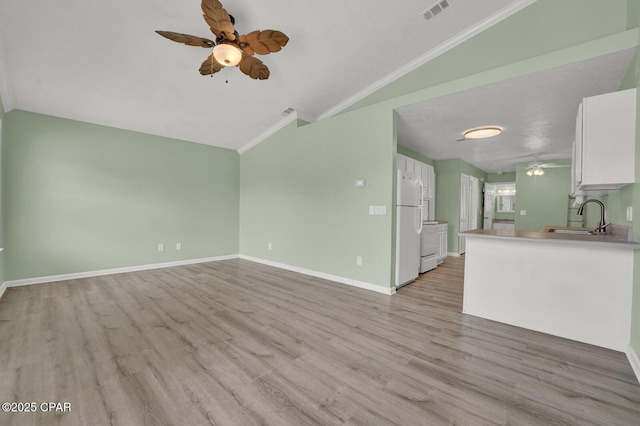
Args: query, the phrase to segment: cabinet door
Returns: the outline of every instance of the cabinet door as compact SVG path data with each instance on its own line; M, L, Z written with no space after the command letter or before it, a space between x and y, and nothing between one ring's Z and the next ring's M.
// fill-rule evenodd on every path
M445 229L439 232L439 242L438 259L438 263L442 263L442 262L447 255L448 245L448 233L445 226Z
M405 155L397 154L396 157L396 168L397 170L406 171L406 161L407 157L403 156Z
M436 178L435 171L433 166L428 166L429 183L428 190L428 197L431 199L435 199L436 189Z
M409 157L406 157L405 167L405 171L409 173L416 174L416 160L413 159ZM419 169L418 171L418 176L419 174Z
M636 89L630 89L587 98L583 99L582 112L581 181L582 189L589 188L616 189L635 181L636 101Z
M582 135L582 125L583 127L582 119L583 115L582 104L580 104L578 108L578 112L576 120L576 139L574 143L573 158L573 184L575 191L579 188L582 182L582 146L583 142Z
M429 165L423 163L419 163L420 165L420 169L421 173L420 174L422 183L424 187L423 195L423 199L426 200L428 199L429 177L428 169Z

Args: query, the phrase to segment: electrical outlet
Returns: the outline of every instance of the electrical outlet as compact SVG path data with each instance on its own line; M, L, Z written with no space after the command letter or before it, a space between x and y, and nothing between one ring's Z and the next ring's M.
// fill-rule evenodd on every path
M361 188L365 187L366 183L364 179L359 179L355 181L355 187L357 188Z
M356 262L357 266L362 266L363 264L363 260L362 256L357 256L356 258Z
M632 221L633 219L632 206L628 206L626 210L626 220L628 221Z
M525 216L527 215L527 211L525 210L520 210L520 214L521 216Z
M268 250L272 250L272 244L270 241L268 244Z
M176 246L175 247L177 251L183 250L182 249L182 244L180 243L176 243Z
M157 245L158 252L163 252L165 249L164 245L165 244L161 243Z

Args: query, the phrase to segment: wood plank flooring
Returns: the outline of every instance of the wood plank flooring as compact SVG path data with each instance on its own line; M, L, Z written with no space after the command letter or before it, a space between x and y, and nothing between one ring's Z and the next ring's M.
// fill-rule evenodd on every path
M640 425L640 386L623 354L461 314L462 301L463 259L448 258L444 264L390 297L241 260L235 260L7 289L0 302L0 402L70 402L71 412L0 413L0 425L404 425Z

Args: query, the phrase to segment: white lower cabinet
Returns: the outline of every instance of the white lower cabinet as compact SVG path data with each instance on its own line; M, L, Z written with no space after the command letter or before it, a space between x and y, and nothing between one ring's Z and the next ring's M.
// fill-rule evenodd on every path
M514 231L515 229L515 224L513 223L506 223L494 222L493 225L492 229L495 230L509 230Z
M439 245L437 255L437 263L442 264L447 255L448 249L448 224L438 224Z

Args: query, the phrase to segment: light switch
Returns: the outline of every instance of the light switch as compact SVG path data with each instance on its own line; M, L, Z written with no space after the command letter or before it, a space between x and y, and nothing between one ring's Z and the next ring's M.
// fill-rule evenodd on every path
M521 216L525 216L527 215L527 211L525 210L520 210L520 214Z
M369 215L386 215L386 206L382 205L384 206L369 206Z
M359 179L355 181L355 187L358 188L364 188L366 185L366 181L363 179Z

